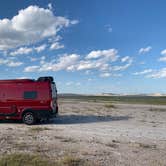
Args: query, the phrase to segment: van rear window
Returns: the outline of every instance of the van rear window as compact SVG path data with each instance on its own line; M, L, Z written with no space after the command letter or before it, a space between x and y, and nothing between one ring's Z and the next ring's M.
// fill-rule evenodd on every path
M25 91L24 94L24 99L36 99L37 97L37 92L35 91Z

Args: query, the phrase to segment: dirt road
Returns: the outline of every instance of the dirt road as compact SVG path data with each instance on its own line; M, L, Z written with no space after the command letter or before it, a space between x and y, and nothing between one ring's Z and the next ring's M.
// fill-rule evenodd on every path
M139 105L129 104L112 104L104 102L94 102L71 100L60 100L60 113L59 117L51 121L47 124L40 124L32 126L27 126L21 123L4 122L0 124L1 129L0 132L0 154L17 152L32 153L37 153L48 156L51 158L59 158L67 154L77 156L88 161L94 165L102 165L106 166L115 165L146 165L153 166L166 164L166 106Z

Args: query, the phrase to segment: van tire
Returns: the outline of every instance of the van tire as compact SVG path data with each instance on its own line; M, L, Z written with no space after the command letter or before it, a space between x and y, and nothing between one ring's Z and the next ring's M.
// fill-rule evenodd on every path
M35 114L32 112L28 111L24 113L23 118L22 118L24 123L28 125L32 125L35 124L36 120Z

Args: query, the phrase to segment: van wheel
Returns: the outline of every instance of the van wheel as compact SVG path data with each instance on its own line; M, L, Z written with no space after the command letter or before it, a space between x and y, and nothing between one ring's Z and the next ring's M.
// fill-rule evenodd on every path
M23 116L23 122L28 125L31 125L35 123L36 122L36 118L34 114L35 113L30 112L26 112Z

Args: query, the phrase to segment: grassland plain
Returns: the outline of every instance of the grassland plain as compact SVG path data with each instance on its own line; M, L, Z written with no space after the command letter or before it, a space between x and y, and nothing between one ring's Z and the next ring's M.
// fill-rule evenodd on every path
M134 98L119 99L112 97L74 96L76 97L65 97L59 98L60 115L56 118L47 123L38 124L33 126L28 126L18 122L4 121L0 123L1 128L0 133L0 166L11 166L11 162L18 166L21 161L25 165L55 165L77 166L90 165L102 166L119 165L133 165L137 166L142 165L154 166L159 165L165 165L166 161L166 109L164 98L145 97L144 100L138 97Z
M77 100L84 101L101 102L112 102L132 104L147 104L162 105L166 105L166 96L139 96L135 95L121 96L90 96L86 95L88 96L82 95L70 95L66 96L60 96L60 98L65 99Z

